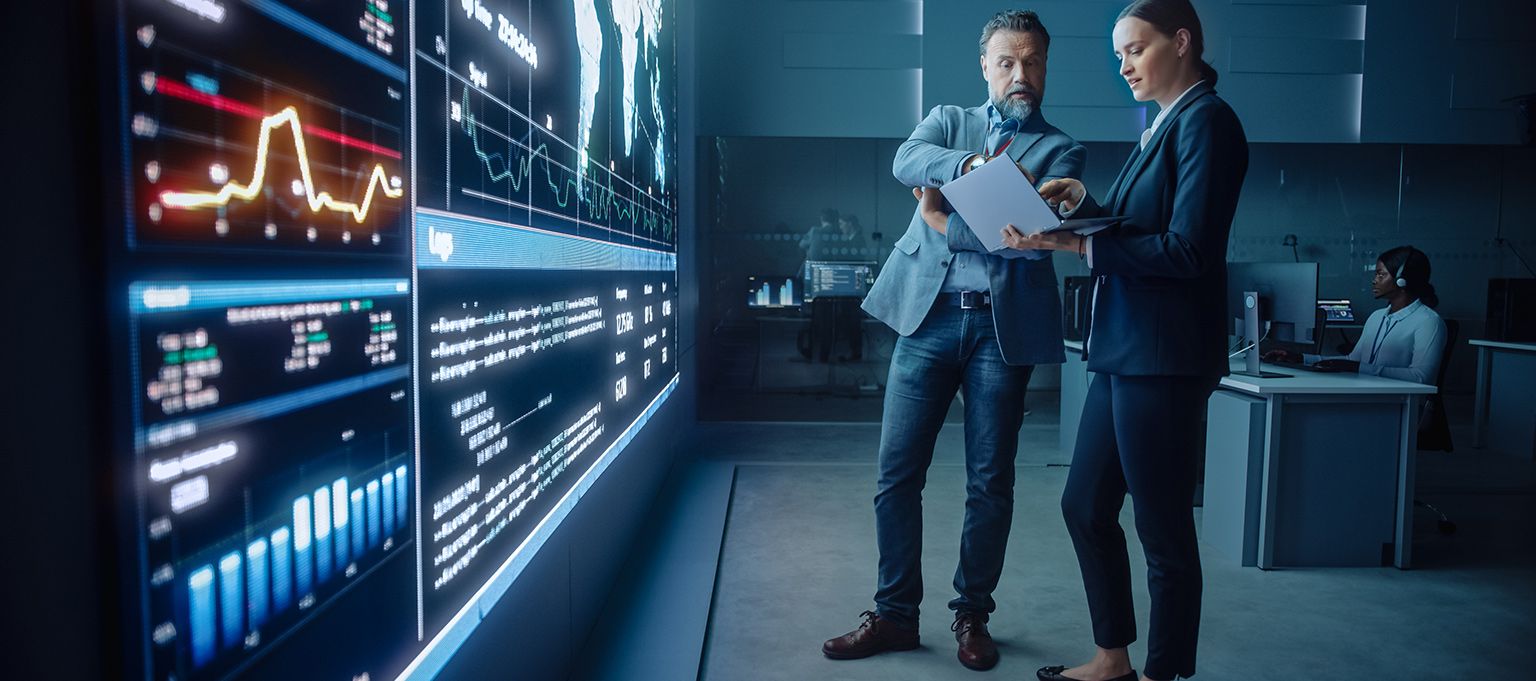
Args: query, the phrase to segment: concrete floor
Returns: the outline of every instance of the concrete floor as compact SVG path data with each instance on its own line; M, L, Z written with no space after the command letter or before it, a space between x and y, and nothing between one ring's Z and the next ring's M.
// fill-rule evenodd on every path
M1430 512L1417 513L1414 571L1376 568L1257 570L1224 563L1207 554L1199 679L1531 679L1536 673L1536 464L1466 448L1456 454L1420 454L1419 497L1441 507L1460 524L1455 536L1439 536ZM861 611L872 608L876 558L872 509L878 424L704 423L698 440L707 448L704 458L738 467L699 676L710 681L840 679L971 679L977 675L957 664L947 608L963 509L960 424L945 426L925 496L924 609L921 649L855 661L829 661L820 654L821 641L855 627ZM992 628L1003 658L991 677L1029 680L1040 665L1081 662L1091 651L1090 629L1081 582L1058 506L1067 468L1023 464L1018 477L1015 520ZM1046 418L1025 429L1021 462L1057 443L1055 424ZM1143 568L1135 568L1138 621L1145 627L1147 607ZM1131 538L1132 565L1143 565L1128 507L1122 522ZM1138 667L1146 651L1139 643L1131 651Z

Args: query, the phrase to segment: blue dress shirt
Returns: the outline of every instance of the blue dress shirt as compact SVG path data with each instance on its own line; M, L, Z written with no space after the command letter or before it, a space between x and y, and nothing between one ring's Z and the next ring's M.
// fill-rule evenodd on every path
M990 282L986 266L986 254L971 252L960 252L955 254L954 260L946 275L940 291L947 292L976 291L990 291ZM987 138L987 148L982 153L993 153L1014 136L1021 128L1022 121L1012 118L1004 119L992 104L987 105L989 127ZM964 161L956 166L955 174L956 179L962 174Z

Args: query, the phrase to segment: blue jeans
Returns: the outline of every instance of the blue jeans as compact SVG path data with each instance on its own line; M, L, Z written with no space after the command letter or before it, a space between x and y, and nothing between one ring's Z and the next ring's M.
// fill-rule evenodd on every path
M965 310L940 303L931 309L921 326L910 336L898 338L890 365L880 443L878 492L874 498L879 556L876 609L881 618L901 627L916 628L923 591L920 563L922 548L922 495L938 432L958 388L964 390L967 485L965 514L954 586L958 596L948 604L952 611L988 615L996 609L992 596L1001 574L1012 515L1017 445L1030 366L1007 366L998 345L991 309Z

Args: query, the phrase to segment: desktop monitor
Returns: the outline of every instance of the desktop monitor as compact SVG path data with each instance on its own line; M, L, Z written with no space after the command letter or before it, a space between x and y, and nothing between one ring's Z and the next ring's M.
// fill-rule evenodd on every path
M1318 299L1317 308L1322 319L1329 325L1338 324L1352 324L1356 319L1350 299Z
M747 277L746 288L746 300L748 309L762 309L795 308L801 305L801 293L799 283L794 276L760 275Z
M1314 262L1250 262L1246 263L1228 263L1228 300L1229 318L1233 319L1237 335L1245 335L1240 324L1244 316L1243 293L1249 291L1258 292L1260 322L1271 324L1267 336L1271 340L1296 343L1313 343L1315 339L1317 300L1318 265Z
M1489 278L1487 292L1486 333L1487 339L1507 342L1523 342L1536 341L1536 278Z
M804 271L804 297L807 301L825 297L863 298L873 281L876 263L872 261L844 262L806 261Z

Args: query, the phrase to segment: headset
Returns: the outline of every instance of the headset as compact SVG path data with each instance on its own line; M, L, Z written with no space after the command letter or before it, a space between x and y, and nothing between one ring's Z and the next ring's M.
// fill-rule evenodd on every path
M1406 266L1419 251L1416 248L1410 247L1406 255L1403 262L1397 269L1395 276L1395 284L1398 288L1407 289L1409 282L1404 276Z

